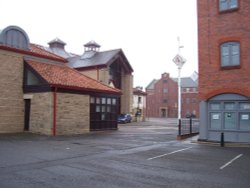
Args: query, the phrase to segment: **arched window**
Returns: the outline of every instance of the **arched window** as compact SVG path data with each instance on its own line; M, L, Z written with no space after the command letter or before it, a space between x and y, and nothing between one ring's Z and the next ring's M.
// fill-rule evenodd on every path
M240 64L240 43L238 42L228 42L221 44L220 48L221 64L222 67L235 66L241 65Z

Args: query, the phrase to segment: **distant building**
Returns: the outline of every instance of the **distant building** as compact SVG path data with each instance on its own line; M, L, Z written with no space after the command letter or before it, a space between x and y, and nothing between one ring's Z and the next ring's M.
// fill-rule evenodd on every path
M133 89L133 108L132 113L134 121L145 121L146 115L146 92L144 92L142 87L137 87Z
M246 0L234 0L202 1L197 1L198 13L198 29L199 63L199 89L200 109L200 140L220 141L221 133L224 133L224 140L235 142L250 142L250 76L250 52L249 48L250 44L250 18L250 1Z
M147 99L147 113L146 113L148 117L162 117L177 118L178 112L178 87L177 78L171 78L168 73L163 73L160 80L155 79L146 87ZM191 77L187 77L181 78L181 84L182 106L182 112L181 116L184 117L191 115L191 114L197 117L199 116L198 99L198 89L197 91L198 84L197 79L198 77L196 71Z

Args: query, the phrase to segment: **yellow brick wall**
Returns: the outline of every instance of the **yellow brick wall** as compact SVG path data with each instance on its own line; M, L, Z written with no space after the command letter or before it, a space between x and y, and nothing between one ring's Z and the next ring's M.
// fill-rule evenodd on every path
M22 85L23 85L23 59L21 55L20 55L2 50L0 50L0 85L1 89L0 96L0 133L4 133L19 132L23 131L24 127L24 105Z
M56 116L57 124L57 135L61 135L80 134L88 132L89 132L90 128L90 114L89 110L90 108L89 95L70 94L64 93L57 93L57 108L56 106L57 112Z
M33 96L31 100L30 119L30 132L43 134L48 135L52 135L53 121L53 95L51 92L48 92L44 93L37 93L29 94Z
M122 93L123 93L121 97L121 113L132 113L133 103L133 75L131 74L123 74L122 77Z

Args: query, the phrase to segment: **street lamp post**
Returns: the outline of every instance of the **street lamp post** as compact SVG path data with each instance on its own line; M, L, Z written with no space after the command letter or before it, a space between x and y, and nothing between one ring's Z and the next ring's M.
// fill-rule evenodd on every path
M180 48L183 48L183 46L180 46L180 43L178 46L178 54L174 57L173 62L177 65L178 69L178 120L179 130L179 134L180 136L180 132L181 118L181 69L186 61L180 54ZM178 37L178 42L179 42L179 38Z

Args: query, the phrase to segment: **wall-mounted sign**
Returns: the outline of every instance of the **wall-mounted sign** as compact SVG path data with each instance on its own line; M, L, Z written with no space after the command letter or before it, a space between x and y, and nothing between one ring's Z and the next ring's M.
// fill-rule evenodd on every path
M213 114L212 117L213 120L219 120L220 118L220 114Z
M241 120L249 120L249 114L242 114L241 116Z

